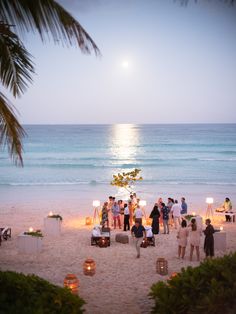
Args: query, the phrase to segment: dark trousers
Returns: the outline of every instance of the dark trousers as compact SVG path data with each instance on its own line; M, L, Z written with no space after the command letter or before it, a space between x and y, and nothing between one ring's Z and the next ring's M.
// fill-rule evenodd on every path
M126 227L129 228L127 230L130 230L130 225L129 218L130 220L130 215L124 215L124 231L126 231Z
M230 222L231 220L231 216L229 215L225 215L226 219L226 221Z

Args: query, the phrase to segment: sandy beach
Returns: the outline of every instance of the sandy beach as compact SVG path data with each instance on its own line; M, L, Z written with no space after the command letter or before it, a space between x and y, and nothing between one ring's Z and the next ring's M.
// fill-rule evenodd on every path
M74 273L79 279L80 283L79 294L86 302L84 308L86 312L95 314L106 313L128 313L137 314L150 312L153 303L147 296L152 284L160 280L166 280L174 272L178 272L183 267L199 265L194 254L194 262L189 262L189 247L187 247L185 260L178 260L177 254L176 230L172 227L169 235L162 234L156 235L156 247L141 248L141 258L137 260L135 249L129 231L129 244L123 244L115 242L115 234L124 231L116 230L111 230L111 246L106 248L91 246L90 242L92 226L85 226L85 216L79 215L82 210L75 205L68 208L68 204L61 203L59 212L55 209L59 204L32 204L28 203L18 206L14 205L1 207L0 212L1 226L9 226L12 230L12 238L7 241L3 241L1 247L1 270L10 270L30 274L35 274L59 286L63 286L64 277L69 273ZM60 237L44 236L42 252L35 254L24 254L18 252L17 241L17 235L31 227L43 230L43 220L48 214L50 210L63 216L62 232ZM228 223L220 221L212 223L216 227L223 226L227 236L227 252L216 251L215 256L221 256L236 249L236 223ZM82 269L83 263L88 256L96 260L96 273L93 277L85 276ZM156 273L155 265L158 257L165 257L168 261L169 272L167 276L161 276ZM203 244L204 236L201 237L201 260L204 260Z

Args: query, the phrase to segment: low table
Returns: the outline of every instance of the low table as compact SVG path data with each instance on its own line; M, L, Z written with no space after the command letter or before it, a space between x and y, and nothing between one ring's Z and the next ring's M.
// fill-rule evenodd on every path
M19 252L24 253L38 253L40 252L42 248L43 238L41 237L37 237L29 235L25 235L24 233L20 233L22 234L18 235L17 241Z
M214 212L214 216L223 217L225 218L226 214L227 215L231 217L231 222L235 222L235 217L236 213L234 212L230 213L222 212Z

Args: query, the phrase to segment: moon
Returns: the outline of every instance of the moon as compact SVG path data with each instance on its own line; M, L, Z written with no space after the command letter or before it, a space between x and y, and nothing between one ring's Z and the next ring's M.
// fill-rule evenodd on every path
M121 65L122 65L123 68L128 68L129 66L129 62L126 60L124 60Z

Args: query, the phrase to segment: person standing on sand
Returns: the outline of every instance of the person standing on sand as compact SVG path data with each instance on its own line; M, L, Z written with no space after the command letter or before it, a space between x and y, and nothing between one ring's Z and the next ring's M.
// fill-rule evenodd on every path
M159 221L160 213L158 209L158 205L156 202L151 213L149 217L150 218L152 219L152 233L154 234L158 234L159 232Z
M173 215L175 229L176 229L180 226L181 220L180 221L181 217L181 207L177 200L175 200L174 205L173 205L171 210Z
M113 220L112 209L114 202L113 197L111 196L109 196L107 209L108 211L108 219L110 226L113 226Z
M169 234L169 223L168 225L169 217L169 210L167 206L165 206L165 203L161 203L160 208L161 208L161 212L163 219L164 234L167 234L165 233Z
M129 232L130 228L130 211L128 206L126 205L128 204L124 204L124 231L128 230Z
M143 214L142 210L138 204L134 212L135 220L137 219L141 220L140 221L142 225L142 218L144 214Z
M108 228L109 226L108 211L107 206L108 208L108 202L104 202L104 204L102 210L102 227L105 227L105 222L107 225Z
M186 220L183 220L179 229L177 233L178 249L178 258L180 258L180 256L183 260L185 256L185 251L187 244L187 239L189 232L187 227L187 223Z
M205 222L207 226L205 230L204 229L205 238L204 245L204 249L206 256L206 258L210 256L211 259L214 255L214 237L213 235L215 231L213 226L211 224L211 220L207 218Z
M145 241L146 237L146 231L142 224L139 222L141 221L136 219L135 221L135 225L132 226L131 230L131 234L134 239L135 243L135 245L137 253L137 258L140 258L140 246L144 238Z
M201 260L200 259L200 253L199 249L200 243L201 230L198 226L197 228L196 220L194 217L191 221L189 231L190 249L190 261L192 261L192 259L194 248L196 248L197 261Z
M114 202L114 204L112 208L113 217L114 225L114 229L116 229L116 220L118 223L119 229L121 229L120 214L120 209L118 204L116 203L118 202Z
M186 215L187 213L187 207L188 207L184 197L182 197L181 200L181 215Z

